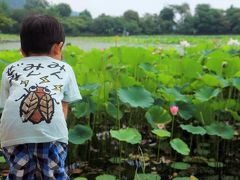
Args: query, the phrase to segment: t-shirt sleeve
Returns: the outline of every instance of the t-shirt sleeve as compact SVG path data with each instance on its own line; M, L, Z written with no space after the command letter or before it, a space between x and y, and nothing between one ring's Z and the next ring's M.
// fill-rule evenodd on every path
M64 96L63 101L71 103L82 99L79 89L79 87L78 87L75 75L71 67L69 65L68 76L69 77L64 89Z
M4 71L2 74L1 82L0 91L0 109L4 108L6 101L9 95L9 83L5 73Z

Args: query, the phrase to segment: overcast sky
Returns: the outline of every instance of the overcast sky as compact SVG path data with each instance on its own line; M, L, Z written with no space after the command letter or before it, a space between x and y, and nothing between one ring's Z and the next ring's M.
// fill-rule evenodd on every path
M191 8L191 10L194 10L195 6L198 4L206 3L211 5L211 7L224 9L228 8L232 5L235 7L240 7L240 0L48 0L51 4L56 4L61 2L68 3L74 11L78 11L78 12L82 11L86 9L90 11L93 17L97 17L99 15L103 13L108 14L106 15L118 16L122 15L126 10L130 9L134 10L138 12L140 16L142 16L146 13L152 13L150 14L156 13L158 14L163 7L168 5L171 4L179 4L179 5L185 2L189 4Z

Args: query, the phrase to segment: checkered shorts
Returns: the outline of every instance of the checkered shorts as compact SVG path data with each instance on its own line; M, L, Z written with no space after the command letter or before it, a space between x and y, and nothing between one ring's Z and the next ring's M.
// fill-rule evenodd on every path
M41 174L41 179L46 180L69 180L69 178L65 171L64 166L64 162L66 158L67 154L67 145L63 143L57 142L50 142L48 143L32 143L6 147L3 148L3 153L10 166L10 170L7 180L35 180L34 176L38 168Z

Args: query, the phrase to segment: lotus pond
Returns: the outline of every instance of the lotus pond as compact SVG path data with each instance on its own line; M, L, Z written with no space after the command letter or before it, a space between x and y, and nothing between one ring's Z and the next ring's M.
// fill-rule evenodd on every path
M141 47L115 46L104 49L93 49L85 51L73 46L66 46L64 52L64 58L74 69L83 99L82 101L71 105L68 118L69 136L69 154L67 160L67 170L72 179L81 180L87 179L108 180L114 179L129 180L157 180L161 179L188 180L202 179L207 180L223 179L228 180L240 180L240 92L240 45L227 43L230 37L210 38L199 38L189 37L190 46L181 46L181 50L173 48ZM6 65L19 59L21 55L16 51L0 51L0 74ZM0 157L2 176L6 173L7 167L2 157ZM178 36L178 40L169 37L168 42L178 43L183 38Z

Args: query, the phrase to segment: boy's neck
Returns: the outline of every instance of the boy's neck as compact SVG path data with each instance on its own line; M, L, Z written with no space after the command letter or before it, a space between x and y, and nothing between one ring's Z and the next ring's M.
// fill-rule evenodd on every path
M48 53L44 54L35 53L31 53L27 56L25 57L34 57L43 56L47 56L58 60L62 60L57 57L51 54L46 54Z
M37 56L47 56L51 57L51 55L49 54L39 54L31 53L26 57Z

